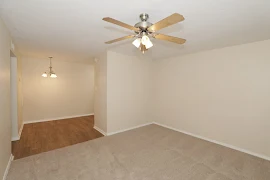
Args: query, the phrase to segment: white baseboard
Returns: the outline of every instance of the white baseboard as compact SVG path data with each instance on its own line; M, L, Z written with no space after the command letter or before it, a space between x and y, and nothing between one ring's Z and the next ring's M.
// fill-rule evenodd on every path
M20 140L20 137L18 136L14 136L16 137L12 137L11 140L12 141L16 141Z
M16 141L20 140L21 134L23 130L24 124L23 122L19 131L19 133L17 137L12 137L12 141Z
M93 115L95 114L93 113L89 114L84 114L80 115L68 116L53 118L47 119L35 120L29 121L25 121L24 124L29 124L33 123L44 122L58 120L62 120L72 118L74 118Z
M99 132L105 136L107 136L107 133L100 128L96 126L92 127L97 130Z
M152 124L155 124L169 129L183 133L197 138L211 142L219 145L233 149L250 155L254 156L270 161L270 157L256 153L252 152L248 150L243 149L232 145L221 142L207 138L203 137L202 136L191 133L181 130L159 123L155 122Z
M109 133L107 133L107 136L109 136L120 133L131 130L145 126L153 124L153 122L149 122L151 123L148 123L140 125L125 129L113 132Z
M125 129L113 132L107 133L98 127L96 126L94 126L94 130L95 129L105 136L109 136L120 133L138 128L152 124L155 124L169 129L183 133L200 139L204 140L230 148L241 152L255 156L266 160L270 161L270 157L260 154L252 152L248 150L243 149L232 145L221 142L211 139L198 135L191 133L178 129L172 127L156 122L151 122L149 123L148 123L140 125ZM93 115L95 114L83 114L85 115L69 116L59 118L45 119L41 120L24 122L23 124L29 124L30 123L43 122L55 120L59 120L71 118L86 116ZM20 133L20 135L23 128L23 125L22 126Z
M6 180L8 174L11 164L12 160L13 162L14 157L11 153L9 161L7 165L6 169L4 173L3 180Z

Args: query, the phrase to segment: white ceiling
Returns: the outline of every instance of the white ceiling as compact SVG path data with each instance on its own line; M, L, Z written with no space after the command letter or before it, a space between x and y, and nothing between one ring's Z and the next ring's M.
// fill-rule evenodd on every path
M126 0L24 0L0 0L0 15L5 22L11 34L21 53L26 56L41 57L55 56L56 58L77 59L86 59L97 55L109 48L123 53L132 54L141 53L131 44L132 40L128 40L111 45L104 44L105 41L111 40L131 33L133 32L101 20L104 17L111 17L132 25L139 21L139 14L145 12L150 15L149 21L153 23L158 21L176 12L181 14L185 17L185 21L162 30L160 32L170 35L181 37L187 39L186 45L179 45L159 40L153 40L155 46L148 51L146 56L156 59L182 54L223 47L268 39L270 39L270 0L136 0L134 1Z

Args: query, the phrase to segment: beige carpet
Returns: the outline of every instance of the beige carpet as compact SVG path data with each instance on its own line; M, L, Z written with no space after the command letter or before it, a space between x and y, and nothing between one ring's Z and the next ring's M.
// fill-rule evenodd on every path
M12 162L11 168L7 179L10 180L270 180L270 161L266 161L240 152L182 134L156 125L150 125L141 128L111 136L100 138L83 143L17 160Z

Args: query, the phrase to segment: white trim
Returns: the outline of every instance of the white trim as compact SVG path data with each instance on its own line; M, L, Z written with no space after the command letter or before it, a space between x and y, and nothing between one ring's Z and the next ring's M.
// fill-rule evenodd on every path
M232 145L221 142L207 138L203 137L199 135L194 134L181 130L174 128L171 127L166 125L155 122L152 123L169 129L183 133L200 139L208 141L213 143L218 144L222 146L224 146L238 151L248 154L264 159L270 161L270 157L260 154L252 152L248 150L243 149Z
M17 61L17 57L16 56L14 57L10 57L10 90L11 104L10 115L11 113L10 119L11 117L11 123L12 125L11 132L12 139L17 139L19 138L18 129L19 131L18 122L18 91L17 93L18 87L18 81L17 77L18 77L17 69L18 65Z
M92 127L97 130L99 132L105 136L107 136L106 132L104 131L100 128L96 126Z
M95 129L105 136L109 136L127 131L142 127L149 125L154 124L179 132L195 137L200 139L204 140L230 148L241 152L255 156L266 160L270 161L270 157L243 149L232 145L221 142L214 140L198 135L181 130L159 123L155 122L151 122L149 123L148 123L136 126L122 130L117 131L109 133L107 133L98 127L96 126L92 127ZM56 120L60 120L70 118L86 116L93 115L95 114L86 114L84 115L72 116L57 118L53 119ZM51 120L40 120L38 121L24 122L23 124L26 124L38 122L53 121ZM22 124L22 128L21 128L22 130L23 126ZM21 130L20 132L21 135Z
M149 122L151 123L148 123L136 126L122 130L117 131L109 133L107 133L107 136L109 136L120 133L131 130L142 127L153 124L153 122Z
M85 114L79 115L70 116L60 117L55 118L45 119L38 120L28 121L24 122L24 124L29 124L33 123L44 122L58 120L62 120L72 118L74 118L93 115L95 114L93 113L89 114Z
M12 136L11 141L16 141L20 140L20 137L18 136L14 137L13 138Z
M23 130L24 124L23 122L19 131L19 133L17 137L12 137L11 141L12 139L12 141L16 141L20 140L21 135Z
M11 164L12 160L13 162L14 157L11 153L9 161L7 165L6 169L4 173L3 180L6 180L8 174Z
M24 127L24 123L23 122L19 131L19 138L20 138Z

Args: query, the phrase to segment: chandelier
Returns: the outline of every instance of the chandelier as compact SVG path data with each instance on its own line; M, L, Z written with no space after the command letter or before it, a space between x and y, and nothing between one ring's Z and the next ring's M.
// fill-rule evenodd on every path
M53 70L52 69L52 64L51 59L54 57L49 57L50 61L49 73L45 72L42 74L42 77L48 77L48 76L52 78L56 78L57 76Z

